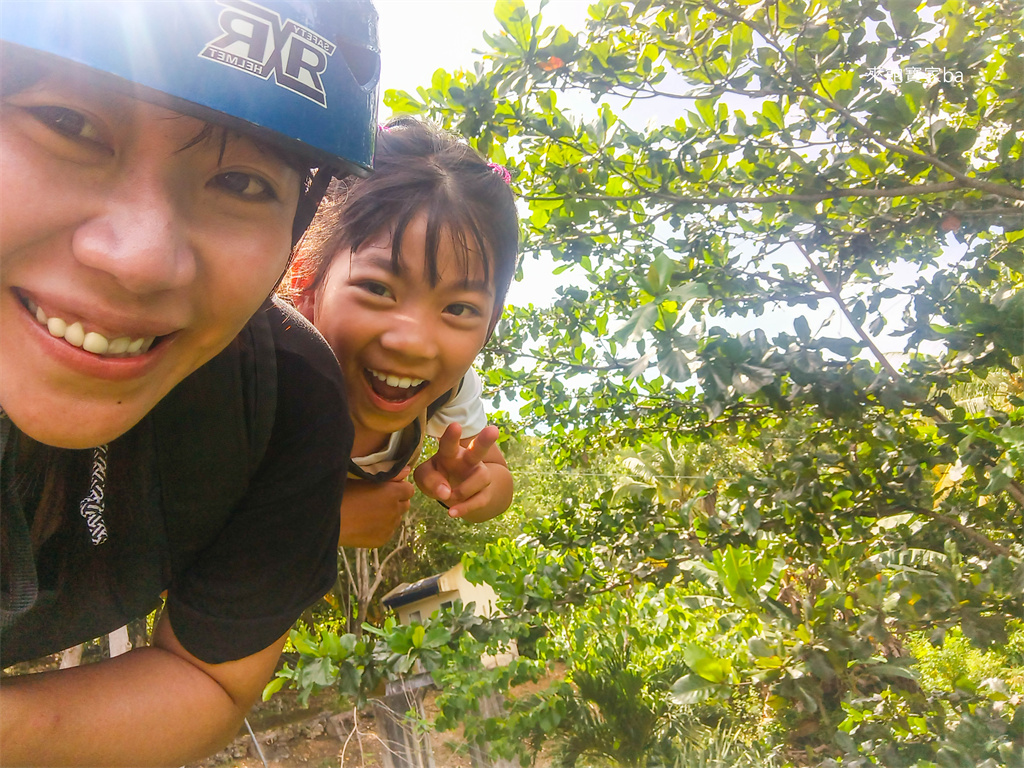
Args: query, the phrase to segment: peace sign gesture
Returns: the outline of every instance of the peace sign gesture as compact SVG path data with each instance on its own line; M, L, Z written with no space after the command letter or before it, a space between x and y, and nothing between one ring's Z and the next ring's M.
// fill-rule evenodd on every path
M450 515L473 522L480 522L491 518L507 509L511 501L512 489L512 478L501 452L496 443L500 432L496 426L489 425L472 438L461 439L462 425L451 423L440 438L437 452L415 470L414 477L419 488L427 495L448 507Z

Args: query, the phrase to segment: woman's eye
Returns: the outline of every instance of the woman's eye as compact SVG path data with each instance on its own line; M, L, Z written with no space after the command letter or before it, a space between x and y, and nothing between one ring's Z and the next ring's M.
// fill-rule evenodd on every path
M278 198L270 185L262 179L249 173L239 172L226 172L217 175L214 180L216 185L234 195L251 200L270 200Z
M44 105L25 107L26 111L54 131L70 138L84 140L98 144L102 142L102 136L97 126L81 113L72 109L64 107Z

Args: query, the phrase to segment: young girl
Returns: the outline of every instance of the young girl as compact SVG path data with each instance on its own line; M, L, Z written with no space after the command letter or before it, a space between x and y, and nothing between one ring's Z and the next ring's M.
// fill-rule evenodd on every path
M291 247L311 218L330 173L367 173L376 131L376 15L369 2L156 2L4 0L0 26L0 656L5 666L55 653L144 617L168 597L149 646L78 668L3 678L0 693L0 749L3 765L182 765L215 751L233 737L273 670L291 623L336 580L338 514L352 434L340 372L331 350L295 310L267 300L286 267Z
M437 454L416 469L414 478L423 492L447 506L452 516L475 522L491 518L509 507L513 479L496 444L498 428L486 425L479 379L470 367L495 327L517 264L518 222L507 170L487 162L470 147L432 125L408 118L394 121L379 132L373 177L337 183L329 192L297 250L287 285L298 309L318 328L334 349L344 371L355 432L353 455L341 516L341 545L378 546L390 537L408 506L413 490L406 480L426 434L440 438Z

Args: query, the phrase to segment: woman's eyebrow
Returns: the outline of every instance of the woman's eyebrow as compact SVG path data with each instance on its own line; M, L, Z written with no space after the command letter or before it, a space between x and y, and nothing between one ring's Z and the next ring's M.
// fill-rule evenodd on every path
M272 157L294 169L303 172L309 170L310 166L309 162L294 154L281 149L273 144L265 142L253 137L240 135L235 138L247 140L261 153Z

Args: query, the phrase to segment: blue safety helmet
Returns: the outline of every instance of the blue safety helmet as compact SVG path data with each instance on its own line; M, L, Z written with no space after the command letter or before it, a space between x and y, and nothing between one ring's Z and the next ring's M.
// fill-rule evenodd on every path
M380 70L376 12L370 0L109 0L1 0L0 39L27 49L76 63L144 87L133 89L133 95L230 128L241 130L309 159L310 167L319 169L296 219L297 235L305 228L332 173L365 175L370 171L377 126L377 95Z

